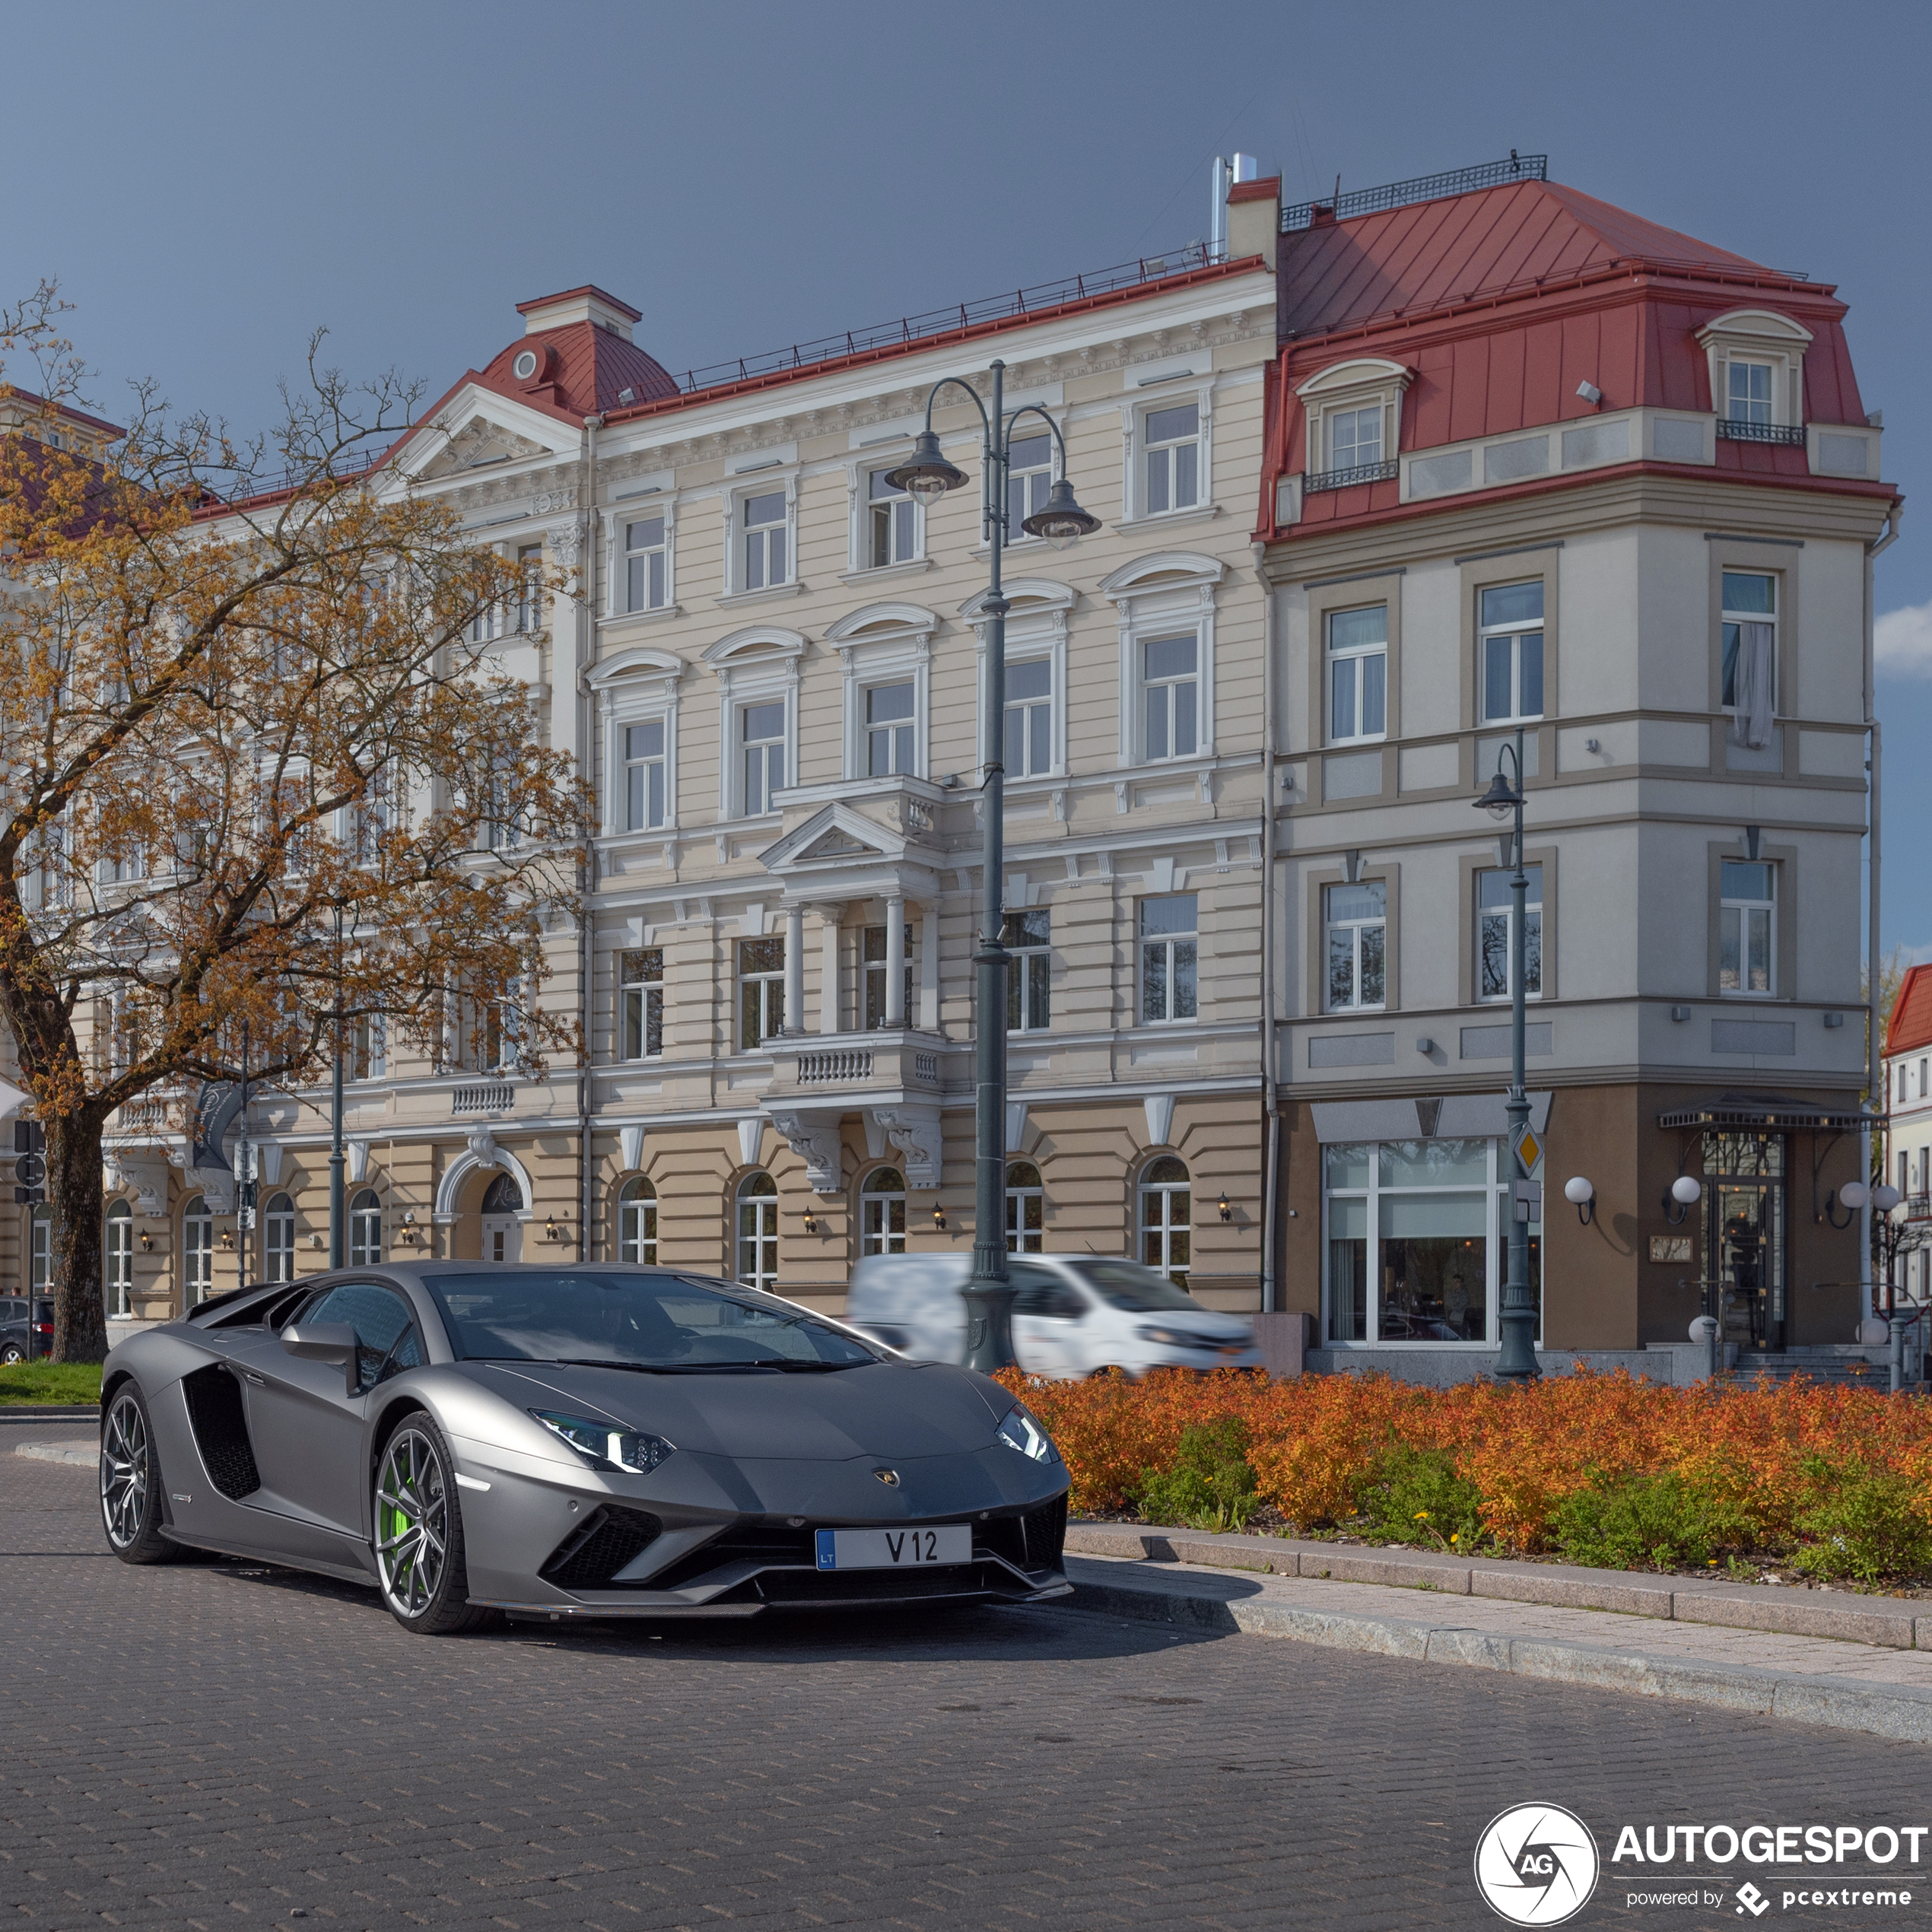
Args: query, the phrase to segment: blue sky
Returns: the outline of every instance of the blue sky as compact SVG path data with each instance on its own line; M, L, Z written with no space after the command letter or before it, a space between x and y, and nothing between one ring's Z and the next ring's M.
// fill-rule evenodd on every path
M1927 85L1932 9L1923 5L622 5L599 0L285 5L25 6L5 8L13 174L0 293L54 275L77 304L76 338L100 373L93 397L112 416L134 377L153 376L173 402L261 425L318 323L351 373L396 367L440 390L517 333L516 300L593 280L644 310L637 336L673 370L1161 250L1205 231L1209 157L1239 146L1283 173L1288 196L1384 183L1520 151L1549 153L1552 177L1727 247L1838 284L1867 405L1886 412L1886 473L1911 496L1932 442ZM1932 504L1915 503L1878 570L1887 766L1885 940L1931 957Z

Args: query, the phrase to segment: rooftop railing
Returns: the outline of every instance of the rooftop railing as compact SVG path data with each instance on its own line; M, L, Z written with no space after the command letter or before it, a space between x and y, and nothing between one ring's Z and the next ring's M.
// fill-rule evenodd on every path
M1317 208L1331 209L1336 221L1418 202L1444 198L1524 180L1547 180L1547 155L1519 155L1513 151L1506 160L1495 161L1283 207L1280 221L1281 232L1287 233L1311 227Z

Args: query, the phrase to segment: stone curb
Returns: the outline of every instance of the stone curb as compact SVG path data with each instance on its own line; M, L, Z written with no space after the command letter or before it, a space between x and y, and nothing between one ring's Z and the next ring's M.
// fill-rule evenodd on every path
M1318 1577L1498 1600L1616 1612L1622 1614L1850 1641L1886 1648L1932 1651L1932 1606L1904 1600L1805 1591L1562 1565L1446 1557L1424 1552L1371 1549L1311 1541L1129 1525L1071 1523L1065 1545L1069 1553L1136 1559L1289 1576Z
M1117 1564L1083 1563L1076 1557L1066 1567L1076 1588L1066 1607L1211 1633L1271 1635L1346 1651L1453 1666L1492 1670L1546 1681L1698 1703L1747 1714L1781 1718L1915 1742L1932 1742L1932 1691L1906 1686L1877 1687L1862 1680L1662 1657L1635 1652L1411 1621L1323 1611L1242 1595L1235 1581L1122 1571Z
M37 1423L78 1421L98 1422L100 1412L98 1404L75 1405L0 1403L0 1425L11 1423Z
M99 1462L99 1447L92 1442L70 1441L52 1442L40 1441L17 1444L13 1451L17 1457L92 1468Z

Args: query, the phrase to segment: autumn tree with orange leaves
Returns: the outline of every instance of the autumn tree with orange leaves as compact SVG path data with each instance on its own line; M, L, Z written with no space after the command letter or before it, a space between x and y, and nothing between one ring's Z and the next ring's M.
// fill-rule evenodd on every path
M313 1082L328 1067L340 1022L377 1021L434 1065L454 1053L476 1015L509 1012L526 1064L564 1037L535 995L546 974L544 934L574 915L584 821L582 795L568 758L549 747L528 689L493 671L468 638L478 615L528 589L504 559L465 545L448 510L413 497L396 466L367 466L407 428L415 391L392 377L359 386L316 364L317 339L275 435L243 446L205 417L176 418L138 389L133 427L110 453L90 459L27 433L0 437L0 1010L46 1139L57 1361L103 1358L103 1139L114 1111L151 1091L237 1078L245 1027L253 1076L284 1086ZM61 330L58 291L48 284L0 319L0 350L35 364L43 397L72 398L83 373Z

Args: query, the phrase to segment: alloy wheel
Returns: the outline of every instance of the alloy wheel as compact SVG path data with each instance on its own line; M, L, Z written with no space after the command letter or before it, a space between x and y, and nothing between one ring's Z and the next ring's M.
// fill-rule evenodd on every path
M145 1517L151 1462L148 1432L138 1403L124 1395L111 1408L103 1433L100 1463L100 1492L105 1531L116 1549L126 1549L139 1537Z
M393 1610L408 1619L421 1616L434 1603L443 1575L448 1535L446 1489L440 1457L427 1436L414 1427L404 1427L392 1438L384 1454L377 1483L377 1556L384 1592Z

